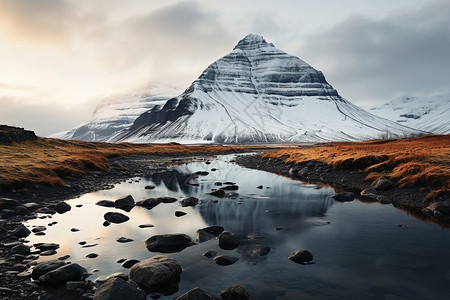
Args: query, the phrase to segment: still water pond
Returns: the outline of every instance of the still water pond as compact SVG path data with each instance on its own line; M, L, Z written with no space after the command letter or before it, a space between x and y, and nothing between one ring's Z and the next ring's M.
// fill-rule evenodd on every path
M122 258L142 260L160 254L149 252L143 242L154 234L185 233L196 239L195 230L212 225L219 225L242 236L242 243L236 250L220 250L216 240L211 240L168 255L179 261L183 268L178 292L171 296L159 299L171 299L196 286L212 294L235 284L242 284L247 288L252 299L450 299L450 231L434 224L425 223L389 205L357 202L337 203L331 197L334 189L308 185L266 172L247 169L230 162L231 156L223 156L209 163L195 162L170 168L165 172L125 181L111 189L88 194L69 201L73 209L62 215L55 215L50 218L29 221L28 226L47 225L45 236L29 236L30 243L53 242L61 245L57 254L40 260L54 259L64 255L70 255L69 260L79 263L91 272L97 270L89 279L117 272L129 272L116 261ZM206 201L194 207L181 207L180 203L161 204L150 210L137 206L129 212L95 205L98 200L114 200L131 194L136 201L152 197L169 196L181 199L193 196ZM237 199L217 198L207 194L217 187L215 182L233 181L239 186ZM201 254L210 249L240 258L231 266L220 266ZM287 259L288 255L296 249L307 249L314 254L314 265L300 265ZM103 227L103 215L110 211L118 211L130 216L130 221ZM208 171L209 175L187 180L182 174L191 174L198 171ZM271 251L265 257L255 254L260 247L270 247ZM115 240L121 236L133 239L130 243L119 243ZM176 217L175 211L186 211L186 216ZM82 249L81 240L94 247ZM99 257L90 259L85 256L95 252ZM146 185L156 185L154 190L145 190ZM149 228L138 228L142 224L154 224ZM78 232L72 232L70 228L78 228ZM47 226L52 222L58 222L52 226Z

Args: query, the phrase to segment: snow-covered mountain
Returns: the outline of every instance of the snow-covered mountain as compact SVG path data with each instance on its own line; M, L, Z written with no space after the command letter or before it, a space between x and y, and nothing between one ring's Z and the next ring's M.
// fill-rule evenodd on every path
M121 131L130 127L136 119L143 113L157 106L163 106L168 99L179 94L180 91L173 88L153 85L138 92L118 94L104 99L97 105L90 120L70 130L52 135L51 137L64 139L68 139L90 141L110 141Z
M167 101L163 107L155 107L139 116L130 129L125 130L111 140L116 141L143 142L160 142L175 141L183 143L228 143L232 144L269 143L290 143L363 140L391 136L402 136L416 134L415 130L376 116L358 107L341 97L338 93L326 80L323 74L297 57L287 54L266 41L260 35L250 34L238 42L232 52L213 63L180 95Z
M369 111L374 114L413 128L426 131L431 133L444 134L450 134L450 94L444 95L429 97L404 97L393 100L381 105L370 108Z

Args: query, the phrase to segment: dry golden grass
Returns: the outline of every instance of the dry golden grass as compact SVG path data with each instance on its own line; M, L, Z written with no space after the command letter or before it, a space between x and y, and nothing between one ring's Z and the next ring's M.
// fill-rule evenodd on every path
M384 176L396 181L399 187L421 186L433 190L428 194L427 199L431 199L439 195L449 193L450 185L450 135L430 135L415 138L392 140L375 140L358 143L330 143L307 146L301 146L297 148L283 149L272 151L263 156L283 158L286 163L298 164L309 161L321 161L332 165L334 169L360 169L369 173L366 179L372 181Z
M78 177L92 170L107 171L109 158L136 155L159 155L179 153L189 153L230 152L246 148L237 146L231 147L206 145L202 146L190 146L175 144L138 144L124 143L116 144L93 142L69 141L45 138L39 138L35 141L30 141L8 145L0 145L0 191L5 191L14 188L18 189L33 186L45 185L58 186L64 185L63 178L73 178Z

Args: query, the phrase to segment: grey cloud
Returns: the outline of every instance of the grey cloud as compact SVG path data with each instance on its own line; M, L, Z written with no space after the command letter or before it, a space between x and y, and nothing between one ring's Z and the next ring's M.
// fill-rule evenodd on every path
M322 69L330 82L340 91L342 95L357 103L361 101L372 99L386 99L401 95L424 95L450 91L441 89L447 87L450 76L450 30L450 1L436 1L419 11L398 13L381 20L375 20L360 16L354 16L325 32L308 38L299 52L303 52L308 61L317 68Z

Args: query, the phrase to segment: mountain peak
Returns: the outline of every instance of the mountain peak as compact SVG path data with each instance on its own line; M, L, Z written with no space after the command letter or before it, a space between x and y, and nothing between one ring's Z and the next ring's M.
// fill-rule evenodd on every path
M266 42L266 41L261 35L255 34L250 33L240 40L233 50L237 49L244 50L251 50L267 46L272 46L273 48L273 44L270 44Z

